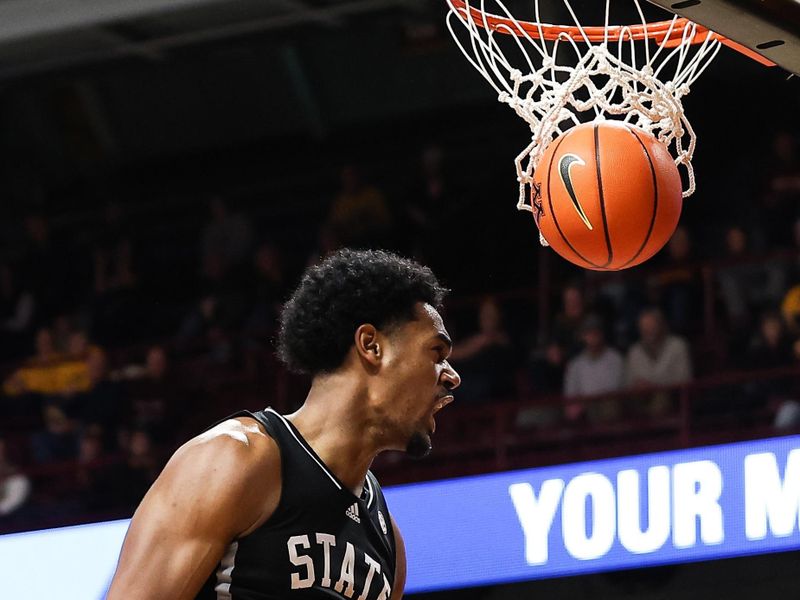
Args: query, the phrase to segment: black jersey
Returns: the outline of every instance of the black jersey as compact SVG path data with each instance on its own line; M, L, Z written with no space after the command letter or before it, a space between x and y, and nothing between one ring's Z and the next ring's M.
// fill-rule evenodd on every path
M282 485L281 497L273 515L255 531L234 541L197 598L202 599L263 600L294 599L303 600L339 598L358 600L389 600L395 573L395 540L384 496L374 475L367 473L362 496L357 497L338 480L287 419L270 408L254 413L243 411L231 417L248 416L259 421L278 445L281 457Z

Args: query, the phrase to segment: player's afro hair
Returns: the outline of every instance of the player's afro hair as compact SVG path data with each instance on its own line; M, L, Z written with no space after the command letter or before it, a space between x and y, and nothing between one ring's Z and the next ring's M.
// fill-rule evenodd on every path
M336 252L306 271L298 287L283 308L278 341L278 352L281 359L291 371L313 375L332 372L341 366L352 344L355 331L361 324L370 323L380 330L414 319L414 308L417 302L427 303L439 310L447 290L441 286L430 269L414 262L384 251L372 250L360 251L345 249Z

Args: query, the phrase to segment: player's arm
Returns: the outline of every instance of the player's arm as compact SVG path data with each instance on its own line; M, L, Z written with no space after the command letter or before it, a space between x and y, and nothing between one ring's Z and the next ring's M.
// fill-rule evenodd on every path
M406 555L404 541L396 523L390 514L390 519L394 534L396 553L396 562L394 583L391 596L391 600L399 600L403 597L406 579Z
M107 596L108 600L190 599L195 597L234 539L248 533L265 521L274 510L280 494L280 456L275 442L255 426L236 421L229 421L190 441L175 453L142 501L133 518L124 542L117 569Z

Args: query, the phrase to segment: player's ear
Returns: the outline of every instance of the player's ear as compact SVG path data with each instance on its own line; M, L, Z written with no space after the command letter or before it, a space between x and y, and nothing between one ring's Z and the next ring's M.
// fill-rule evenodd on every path
M378 366L382 360L383 352L379 338L380 338L378 331L374 325L367 323L359 326L355 333L354 345L357 353L361 359L374 366Z

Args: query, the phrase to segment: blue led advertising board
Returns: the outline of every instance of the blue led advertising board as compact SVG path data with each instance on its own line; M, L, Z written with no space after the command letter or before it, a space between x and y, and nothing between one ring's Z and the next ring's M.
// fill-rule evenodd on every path
M403 533L408 551L408 593L573 575L612 570L800 549L800 435L764 440L524 470L386 488L387 502ZM4 596L32 598L101 598L109 582L128 522L117 522L0 536L0 573Z
M408 544L408 591L422 591L581 574L602 571L740 556L800 548L800 436L764 440L564 465L396 487L387 492L387 500Z

